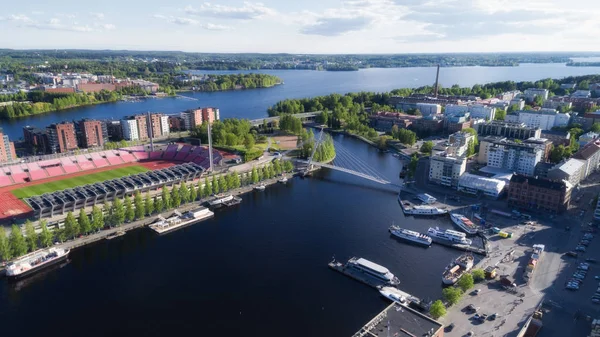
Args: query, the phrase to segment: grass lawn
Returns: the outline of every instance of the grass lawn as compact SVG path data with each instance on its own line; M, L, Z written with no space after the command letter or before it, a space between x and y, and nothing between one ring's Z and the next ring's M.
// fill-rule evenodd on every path
M11 191L16 197L21 199L43 194L75 187L104 181L129 175L148 171L149 170L141 166L128 166L130 167L119 168L96 173L50 182L42 184L25 187Z

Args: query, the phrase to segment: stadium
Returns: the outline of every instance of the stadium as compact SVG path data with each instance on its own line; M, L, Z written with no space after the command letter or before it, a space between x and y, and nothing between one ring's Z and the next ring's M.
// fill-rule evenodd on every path
M162 146L154 146L154 152L143 146L138 146L41 160L36 162L16 164L0 167L0 222L5 222L13 219L54 216L108 201L139 190L143 192L187 181L198 179L210 166L209 151L206 146L194 146L187 144L170 144ZM213 149L213 165L221 165L226 154Z

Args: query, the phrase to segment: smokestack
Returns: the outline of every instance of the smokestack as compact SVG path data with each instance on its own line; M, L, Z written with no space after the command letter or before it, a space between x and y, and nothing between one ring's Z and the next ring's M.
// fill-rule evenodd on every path
M435 83L434 92L434 97L438 98L438 92L439 78L439 74L440 66L438 63L437 68L436 79Z

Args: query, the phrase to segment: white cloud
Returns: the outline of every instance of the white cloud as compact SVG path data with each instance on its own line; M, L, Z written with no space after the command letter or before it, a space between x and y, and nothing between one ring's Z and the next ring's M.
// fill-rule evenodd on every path
M116 29L115 25L107 23L97 23L81 25L78 22L74 21L66 23L61 19L54 17L44 21L35 20L27 16L20 14L11 14L2 21L12 22L15 26L23 28L31 28L41 30L53 30L77 32L102 32ZM71 18L72 15L66 15L56 14L58 16Z
M99 12L92 12L89 14L97 19L102 20L103 20L105 16L104 15L103 13Z
M190 15L209 17L243 20L257 19L262 17L276 14L277 12L273 9L267 7L261 3L244 2L242 7L237 7L214 4L206 2L196 8L189 6L183 10Z
M173 24L184 26L197 26L204 29L209 30L220 31L233 29L228 26L209 23L202 23L197 20L189 18L172 16L167 16L160 14L154 14L153 17L167 22Z

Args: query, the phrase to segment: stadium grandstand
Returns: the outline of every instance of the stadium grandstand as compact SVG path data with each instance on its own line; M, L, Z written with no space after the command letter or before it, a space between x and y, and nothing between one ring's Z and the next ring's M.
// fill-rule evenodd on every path
M115 197L120 198L138 191L144 192L183 182L198 179L206 169L195 163L184 163L175 166L114 179L101 182L43 194L43 195L30 197L25 199L28 205L33 209L35 216L39 218L60 215L83 208L112 201Z
M59 158L42 160L35 162L14 164L0 167L0 187L23 184L61 176L94 170L101 168L139 162L152 161L163 161L177 163L195 163L207 169L210 165L208 148L200 146L170 144L162 150L149 152L145 150L143 146L137 146L113 150L108 150ZM213 165L222 165L223 155L218 151L213 149Z

